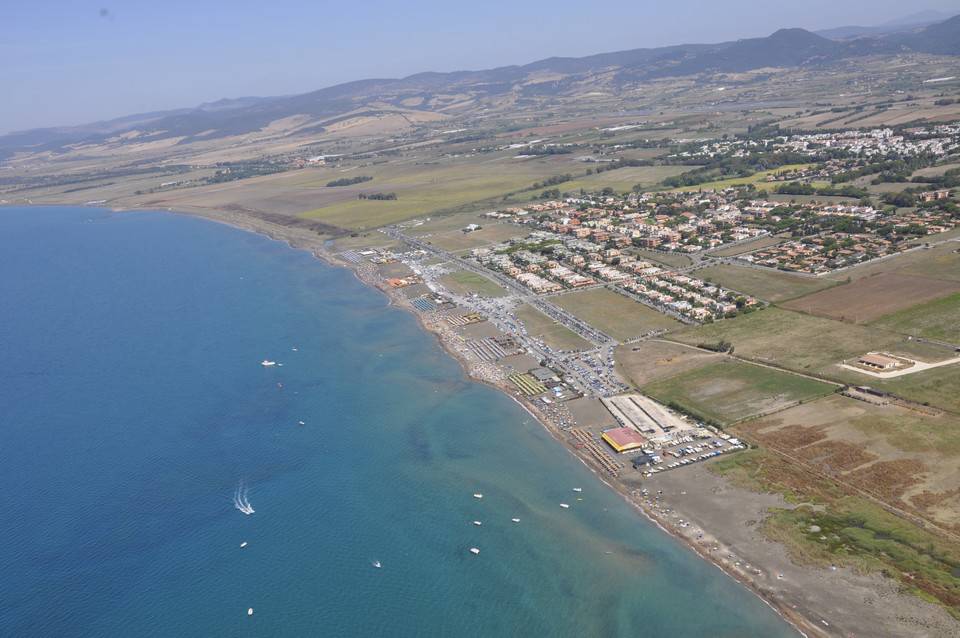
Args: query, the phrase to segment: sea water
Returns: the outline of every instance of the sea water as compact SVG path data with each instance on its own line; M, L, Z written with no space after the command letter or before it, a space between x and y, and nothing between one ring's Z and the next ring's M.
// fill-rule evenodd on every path
M326 266L307 253L263 237L202 220L165 213L119 213L87 208L0 208L0 636L792 636L796 634L758 598L639 516L504 394L472 381L415 320L344 270Z

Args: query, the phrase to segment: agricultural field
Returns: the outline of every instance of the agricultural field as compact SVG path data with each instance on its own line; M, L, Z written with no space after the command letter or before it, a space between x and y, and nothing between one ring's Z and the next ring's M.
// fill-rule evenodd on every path
M524 304L517 309L516 315L531 336L542 338L547 345L556 350L574 350L589 349L592 344L562 325L557 323L553 320L529 305Z
M913 336L944 341L960 345L960 292L951 295L889 314L873 322L875 326Z
M676 375L721 359L724 355L712 353L678 344L651 339L633 344L625 344L618 346L615 355L618 372L635 387L639 388L659 379Z
M813 164L794 164L790 165L786 165L767 171L761 171L747 177L736 177L699 184L694 187L684 187L675 189L671 189L671 192L679 192L688 191L692 189L701 190L722 190L729 187L745 185L753 185L760 189L768 186L772 188L776 184L786 182L769 182L767 178L778 173L809 168Z
M607 187L613 188L618 193L630 192L636 184L640 184L644 187L649 188L654 186L667 177L678 175L691 169L687 166L676 166L665 165L657 166L628 167L581 177L557 186L562 191L578 191L582 189L588 191L599 191Z
M849 380L859 383L868 382L871 386L894 393L910 400L944 409L960 415L960 363L890 379L879 379L868 377L851 372L847 373Z
M868 323L888 314L894 313L920 304L941 298L960 291L960 282L894 273L882 273L874 276L860 278L855 281L792 300L781 305L786 308L828 318L857 323Z
M371 168L365 167L357 169L357 174L370 174L375 179L358 185L322 190L337 191L338 199L310 208L302 209L301 216L351 230L371 228L460 208L512 192L530 188L533 183L560 171L555 162L548 160L513 162L503 157L485 162L432 165L385 165ZM382 193L396 193L397 200L358 200L359 194ZM322 188L318 181L311 187Z
M553 302L584 321L618 340L625 340L639 336L653 330L665 329L670 330L683 325L681 323L640 303L604 288L596 288L562 295L552 298Z
M678 253L663 253L655 251L634 248L630 249L638 258L658 263L671 268L680 268L688 266L692 264L692 260L689 256Z
M895 507L908 510L939 524L960 528L960 417L949 414L930 415L893 404L877 405L839 395L832 396L797 406L770 416L739 424L733 429L746 439L785 453L820 472L869 493Z
M454 293L467 295L476 293L482 296L493 297L498 297L506 295L506 290L492 280L472 272L466 271L457 271L443 276L440 280L442 284Z
M946 242L927 249L913 250L892 258L862 265L851 268L828 278L843 281L847 279L857 279L887 272L955 281L960 281L960 242Z
M799 371L856 383L866 383L870 377L839 368L837 363L876 349L932 362L948 358L953 355L948 349L915 342L897 334L862 326L845 323L777 308L769 308L735 318L672 333L670 339L693 345L723 341L732 343L738 356ZM936 369L916 375L908 375L902 379L933 374Z
M807 277L775 270L744 267L731 265L720 265L699 269L694 273L698 278L774 303L801 296L836 285L836 282L820 278Z
M666 405L678 406L681 410L721 425L727 425L749 417L789 407L799 401L806 401L833 393L836 386L800 376L727 358L645 385L641 391Z

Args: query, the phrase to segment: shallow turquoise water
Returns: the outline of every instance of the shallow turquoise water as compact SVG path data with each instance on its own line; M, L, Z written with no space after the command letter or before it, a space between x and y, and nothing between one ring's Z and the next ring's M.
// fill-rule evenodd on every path
M790 636L797 635L754 596L639 517L505 396L467 380L457 364L407 315L353 278L281 243L204 221L160 213L115 214L93 209L0 209L0 595L0 636ZM233 506L233 493L245 481L255 513L247 517ZM258 364L265 357L284 364L271 369Z

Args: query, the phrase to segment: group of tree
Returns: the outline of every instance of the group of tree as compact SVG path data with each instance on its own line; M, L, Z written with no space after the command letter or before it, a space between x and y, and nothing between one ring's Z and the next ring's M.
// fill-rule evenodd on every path
M366 182L373 180L372 176L361 175L353 177L342 178L328 182L325 186L329 187L337 187L348 186Z

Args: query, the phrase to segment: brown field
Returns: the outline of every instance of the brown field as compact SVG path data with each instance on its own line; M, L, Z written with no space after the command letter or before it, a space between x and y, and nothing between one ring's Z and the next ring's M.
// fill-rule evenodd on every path
M821 278L808 277L771 269L763 269L723 264L716 266L712 266L695 271L696 276L704 280L719 284L727 288L774 303L808 294L835 285L836 282Z
M906 274L884 273L873 276L862 278L847 284L814 293L781 304L786 308L828 318L857 323L867 323L881 317L915 305L943 297L960 290L960 282L951 281Z
M638 388L658 379L669 377L705 365L723 357L723 355L711 353L668 342L651 340L632 344L618 346L615 354L618 370L633 386Z
M777 414L736 425L734 430L749 439L782 452L825 474L856 488L864 490L893 506L921 515L938 524L960 529L960 423L960 417L948 413L937 416L929 416L893 404L880 406L837 395L796 406Z
M508 224L492 224L484 226L479 230L468 233L464 233L458 229L444 231L430 234L426 236L420 236L423 240L451 252L465 251L475 248L485 246L512 238L525 236L529 230Z

